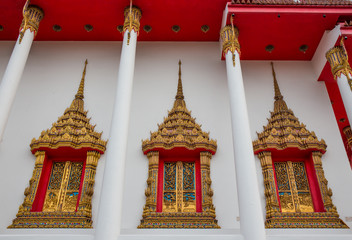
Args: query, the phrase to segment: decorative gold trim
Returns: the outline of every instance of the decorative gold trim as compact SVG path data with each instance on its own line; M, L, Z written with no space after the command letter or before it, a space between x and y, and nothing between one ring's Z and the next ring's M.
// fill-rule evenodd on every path
M168 150L177 147L184 147L190 150L201 148L211 152L216 152L217 146L216 140L209 139L209 133L203 132L200 125L195 122L195 118L191 117L191 112L187 108L184 99L181 76L181 61L179 61L179 74L177 92L173 108L168 113L168 117L164 118L164 122L158 126L158 131L151 133L151 139L142 141L142 148L143 152L147 152L157 148L167 149Z
M142 16L142 12L138 7L134 6L132 6L132 0L131 0L130 5L130 6L125 8L124 13L125 19L123 29L123 35L127 30L128 32L128 36L127 45L129 45L130 39L130 34L133 29L137 34L139 34L140 24L140 20Z
M347 143L349 148L352 148L352 131L350 126L346 126L343 130L344 133L347 139Z
M149 166L147 184L147 189L145 190L146 202L143 212L143 218L147 216L152 212L156 212L157 198L158 177L159 157L159 152L157 151L152 151L147 154L147 156L149 160Z
M352 70L349 64L348 59L348 54L345 48L343 38L341 38L340 46L337 46L332 48L326 53L326 57L328 61L330 64L332 73L336 81L338 79L337 78L341 77L342 74L346 76L351 90L352 92L352 80L350 76L351 74L352 76Z
M101 134L94 131L95 126L93 126L89 123L90 119L87 118L87 111L84 111L84 86L87 62L86 60L84 69L77 93L69 108L66 109L64 115L59 118L58 122L54 123L51 129L42 132L38 139L33 139L30 146L32 151L36 157L35 168L29 186L25 191L25 198L23 203L20 207L17 215L12 224L8 228L92 228L92 207L91 202L94 189L95 176L97 164L101 153L104 153L107 142L101 139ZM47 154L46 151L59 148L60 147L70 147L74 149L89 148L85 161L86 164L82 188L77 211L71 212L64 212L61 206L54 211L48 212L31 212L32 206L36 193L42 171L44 160ZM69 178L68 173L72 163L67 160L65 169L63 173L63 178ZM60 193L64 187L65 189L68 182L67 179L61 182ZM65 197L63 193L58 196ZM63 202L63 198L59 201Z
M266 201L266 228L348 228L348 226L341 220L331 199L332 193L331 189L327 187L327 182L322 168L321 157L327 147L324 140L319 141L313 132L308 131L303 123L300 123L289 108L284 100L277 82L276 75L272 63L272 69L275 95L274 110L271 114L268 125L264 127L264 132L258 133L258 140L253 141L253 147L261 163L265 189L264 193ZM294 207L297 212L281 212L280 208L275 179L271 152L273 149L278 150L283 150L288 148L295 148L301 150L310 150L312 153L312 157L324 205L325 212L301 212L300 207L296 204ZM294 175L292 171L292 162L286 161L289 166L287 173L291 183L295 182ZM296 184L291 184L291 189L294 196L294 204L299 202Z
M209 133L202 132L201 126L196 123L190 112L187 108L184 98L181 76L181 61L179 61L179 68L177 92L172 110L168 112L168 117L164 118L164 122L158 126L158 131L151 133L150 139L142 141L142 149L149 159L149 166L147 184L147 188L145 192L146 199L141 222L138 228L220 228L217 223L214 206L212 201L213 191L211 188L210 167L210 161L212 156L216 151L217 145L215 140L209 140ZM192 150L201 149L200 155L202 208L202 212L182 212L185 206L183 203L183 176L184 162L178 161L173 164L177 169L174 173L177 174L174 181L177 181L176 188L171 190L175 192L176 212L156 212L158 188L159 154L159 149L168 150L175 147L180 147ZM188 191L194 191L194 189Z
M283 150L287 148L297 148L301 150L314 149L322 152L326 152L326 144L323 139L319 140L313 131L311 132L307 130L305 125L299 121L299 120L294 114L292 110L288 108L286 103L283 98L277 81L275 71L272 63L272 70L275 94L274 111L270 112L271 116L266 127L265 125L263 133L257 133L258 137L258 140L253 141L253 147L255 152L265 151L265 150L270 148L272 149Z
M51 129L42 132L38 139L32 139L30 146L32 151L35 151L44 148L56 149L62 147L70 147L75 149L79 149L87 147L100 152L104 152L106 147L107 142L101 139L102 134L94 131L95 126L90 124L90 120L87 116L87 111L84 111L84 105L83 96L86 68L88 61L86 60L79 87L75 96L75 98L72 102L70 107L66 109L63 116L59 117L57 122L52 125Z
M20 29L20 34L19 43L21 43L26 30L28 29L32 32L34 32L34 36L36 36L39 26L40 21L42 20L44 16L44 12L43 11L40 7L33 5L29 5L30 1L28 0L27 1L23 9L23 18L22 23Z
M215 210L212 199L213 194L213 190L211 188L212 181L210 177L210 163L212 156L213 155L209 152L200 152L200 159L202 186L202 208L203 212L208 213L214 216L214 218L216 217L215 212Z
M233 18L231 15L231 25L227 25L221 29L220 34L221 40L222 38L222 51L225 56L229 50L232 54L233 66L235 66L235 53L237 50L238 54L241 54L239 41L238 40L239 32L237 28L233 26Z

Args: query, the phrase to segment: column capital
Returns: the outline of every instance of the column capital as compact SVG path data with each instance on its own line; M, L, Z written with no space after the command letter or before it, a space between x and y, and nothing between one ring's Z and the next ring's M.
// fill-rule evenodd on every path
M341 43L340 46L337 46L332 48L326 53L326 57L328 61L330 64L332 73L334 76L335 80L343 74L347 77L351 89L352 91L352 81L350 78L349 74L351 74L352 76L352 70L349 64L348 59L348 55L343 42L343 39L341 39Z
M19 42L21 43L23 37L26 30L28 29L36 35L39 28L39 24L41 20L42 20L44 16L44 12L43 11L40 7L33 5L29 5L28 7L26 6L24 7L23 12L23 18L22 23L20 29L20 38Z
M222 41L222 50L224 55L226 55L228 51L231 51L234 56L235 52L236 50L240 55L240 45L238 39L239 34L239 30L235 27L231 25L226 25L226 26L222 28L220 32L220 36ZM235 66L235 59L233 56L233 62Z
M125 7L124 13L125 21L124 19L123 33L127 31L130 32L133 30L137 33L139 33L140 25L140 20L142 16L142 11L137 7L135 6Z

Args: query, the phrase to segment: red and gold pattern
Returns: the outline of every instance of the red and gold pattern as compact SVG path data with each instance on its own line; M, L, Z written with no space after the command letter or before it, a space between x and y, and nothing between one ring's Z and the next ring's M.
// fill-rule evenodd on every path
M143 212L141 223L137 228L218 228L214 207L212 202L213 190L211 189L210 168L210 160L213 154L215 154L217 147L216 141L209 138L209 134L202 131L200 125L196 123L190 112L186 107L183 94L181 75L181 62L179 62L179 77L176 98L172 109L159 127L158 131L151 133L151 138L142 142L142 151L148 156L149 162L149 172L147 182L147 188L145 192L146 198L146 203ZM178 155L181 151L184 154Z
M43 131L38 139L33 139L30 146L33 154L36 156L35 168L29 184L25 191L25 198L23 203L19 208L18 213L9 228L92 228L92 218L91 201L94 190L93 188L96 169L100 155L104 153L107 142L101 139L101 134L94 131L95 126L91 125L84 107L83 95L87 61L86 61L79 88L71 105L58 120L49 130Z
M328 182L325 177L322 167L321 156L326 150L326 145L324 140L319 140L314 133L306 129L305 125L298 120L294 115L292 110L287 107L279 88L274 70L272 63L272 70L273 74L275 95L274 110L271 114L268 125L264 127L264 131L258 134L258 140L253 141L253 146L254 150L261 162L262 170L264 181L266 204L266 228L348 228L346 224L340 219L336 209L332 202L332 191L327 185Z

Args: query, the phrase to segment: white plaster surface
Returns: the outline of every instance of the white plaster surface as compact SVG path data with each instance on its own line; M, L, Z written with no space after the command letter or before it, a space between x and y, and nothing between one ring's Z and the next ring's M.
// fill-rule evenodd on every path
M218 43L206 43L140 42L137 46L137 50L126 163L121 239L242 239L239 233L240 223L236 220L238 212L236 187L231 134L229 104L225 63L219 60ZM107 140L110 127L121 47L121 43L107 42L34 42L13 106L3 140L0 146L0 239L80 239L94 239L94 229L7 229L24 199L23 193L32 174L35 158L30 152L29 144L32 138L40 135L41 131L50 127L70 104L77 90L82 73L84 60L88 58L85 95L85 106L93 124L97 124L96 131L103 131L103 138ZM155 131L172 106L177 87L178 59L182 60L182 75L185 99L188 107L204 131L210 131L210 137L218 140L218 150L211 163L211 174L217 218L222 229L216 230L140 230L136 228L140 221L145 201L144 193L146 185L148 163L141 150L141 140L149 137L150 131ZM352 174L324 84L317 81L311 62L275 62L277 76L281 90L288 105L299 119L320 138L324 139L328 145L327 152L323 156L323 165L329 184L333 191L333 200L342 219L352 216L352 192L351 188ZM273 88L270 62L242 61L242 67L252 138L256 139L256 131L261 132L273 107ZM266 230L269 239L352 239L351 230L304 230ZM98 165L93 203L93 221L96 221L104 169L105 155L103 155ZM0 77L4 72L15 42L0 42ZM261 168L257 158L257 172L263 209L265 209ZM351 222L345 222L351 227Z

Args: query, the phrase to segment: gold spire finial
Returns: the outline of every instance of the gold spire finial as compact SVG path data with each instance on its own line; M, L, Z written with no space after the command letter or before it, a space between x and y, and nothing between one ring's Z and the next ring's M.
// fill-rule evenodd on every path
M274 107L274 112L288 111L286 110L288 110L286 103L283 99L283 97L280 90L276 77L276 72L275 74L274 66L273 62L271 62L272 70L274 85L274 89L275 95L274 100L275 98Z
M82 74L82 78L80 84L76 95L75 96L76 99L83 99L84 97L84 84L86 72L86 67L88 63L87 59L86 58L84 69Z
M275 74L274 66L273 62L271 62L272 70L273 79L274 83L274 87L275 95L274 99L277 100L283 99L283 97L280 90L276 77L276 72Z
M179 60L179 64L178 62L179 66L178 81L177 94L175 98L178 99L182 99L182 100L184 99L183 90L182 84L181 73L181 60Z

